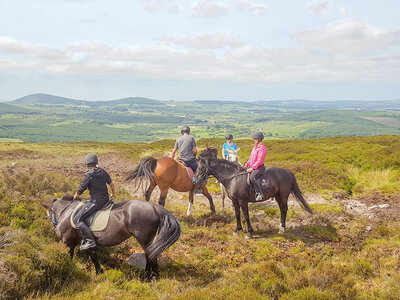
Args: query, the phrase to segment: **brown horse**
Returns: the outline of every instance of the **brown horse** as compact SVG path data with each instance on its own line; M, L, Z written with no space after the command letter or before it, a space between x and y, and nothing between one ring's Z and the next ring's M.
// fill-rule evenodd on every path
M171 188L176 191L181 192L189 192L189 203L187 213L187 215L190 215L192 211L194 194L193 190L194 186L192 179L188 175L186 168L183 164L169 157L162 157L158 159L151 157L147 157L142 159L133 171L123 181L128 182L135 179L144 179L149 180L149 185L146 190L145 195L146 201L149 201L152 193L155 187L158 186L160 190L159 204L164 206L168 191ZM212 197L208 191L206 186L207 182L203 182L200 186L203 195L209 200L211 212L215 213L215 208ZM210 157L217 157L218 149L214 147L209 147L199 154L199 158Z
M133 236L135 237L144 250L146 261L146 278L151 279L153 276L158 277L158 268L157 259L161 254L164 251L178 240L181 232L180 224L174 216L163 207L157 205L136 200L131 200L126 202L116 203L111 210L109 221L105 230L101 231L93 232L98 246L106 247L116 245ZM66 195L61 198L55 198L50 203L42 205L48 210L48 216L52 223L57 234L70 249L71 259L73 256L75 247L80 243L81 237L79 230L71 226L71 216L75 208L80 202L69 195ZM96 268L96 274L102 273L103 271L97 259L96 250L89 250L88 252Z

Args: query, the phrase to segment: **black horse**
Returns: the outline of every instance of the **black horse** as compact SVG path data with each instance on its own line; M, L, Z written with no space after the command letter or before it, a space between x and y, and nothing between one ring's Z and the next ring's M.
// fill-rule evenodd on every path
M181 232L180 224L175 217L162 206L157 205L146 202L134 200L131 200L126 202L116 203L111 211L109 222L105 230L97 232L93 232L98 246L108 247L116 245L132 236L134 236L145 251L146 263L146 272L145 276L150 280L153 276L158 277L158 268L157 259L161 254L164 251L179 239ZM42 205L48 209L48 215L53 224L57 234L61 237L62 241L70 248L70 254L72 259L74 252L74 248L80 243L81 237L78 229L73 228L70 221L72 213L79 202L69 195L66 195L61 198L52 199L50 203ZM97 259L95 250L89 250L89 254L96 268L96 275L103 272Z
M194 175L193 179L196 184L200 184L204 181L211 175L215 176L225 187L229 197L232 201L235 209L235 213L237 221L237 228L234 234L242 229L240 217L240 208L241 208L248 227L246 238L251 238L253 229L250 223L248 208L248 202L255 202L255 193L248 183L246 169L238 163L216 158L201 158L199 161L199 167ZM292 193L306 211L313 214L297 184L294 174L285 169L272 167L265 170L266 171L260 178L264 191L264 197L262 201L275 197L281 212L281 223L279 233L284 233L286 224L285 225L288 206L287 204L290 193Z

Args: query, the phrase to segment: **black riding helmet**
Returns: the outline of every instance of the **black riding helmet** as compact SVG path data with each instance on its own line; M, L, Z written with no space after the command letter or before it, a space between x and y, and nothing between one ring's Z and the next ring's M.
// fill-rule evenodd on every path
M264 139L264 136L262 132L254 132L251 136L252 139L260 140L260 141Z
M227 139L225 140L233 140L233 135L231 134L227 134L225 138Z
M86 155L84 160L86 165L94 166L98 164L98 158L96 154L90 153Z
M181 133L188 133L189 135L190 131L190 127L188 126L183 126L181 130Z

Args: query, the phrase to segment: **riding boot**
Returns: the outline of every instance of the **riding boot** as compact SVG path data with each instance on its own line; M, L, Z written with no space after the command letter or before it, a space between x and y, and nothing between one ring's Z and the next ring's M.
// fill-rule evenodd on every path
M83 251L96 247L96 243L93 234L87 225L83 222L80 227L79 229L82 235L82 241L80 246L80 250Z
M255 201L262 201L264 196L262 189L260 185L256 179L253 183L253 186L256 193L255 196Z

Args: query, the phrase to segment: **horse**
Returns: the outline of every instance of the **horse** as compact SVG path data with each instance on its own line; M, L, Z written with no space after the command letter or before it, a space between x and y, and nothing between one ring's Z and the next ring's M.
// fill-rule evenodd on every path
M155 187L158 186L160 190L159 204L164 206L168 191L171 188L176 191L181 192L189 192L189 203L187 211L187 216L191 215L192 211L194 194L193 190L194 186L192 179L189 176L186 167L180 162L168 157L162 157L157 159L152 157L146 157L141 159L136 167L124 180L126 182L136 179L146 179L149 181L149 185L144 193L146 201L149 201L152 193ZM211 213L215 213L215 208L212 197L208 191L206 186L207 182L203 182L200 186L203 194L209 201ZM199 154L199 158L210 157L217 157L218 149L214 147L208 147Z
M179 239L181 232L180 224L174 216L162 206L137 200L132 200L125 202L115 203L111 211L108 224L104 231L93 232L97 246L107 247L116 245L133 236L134 236L144 250L146 260L145 277L148 279L159 276L157 259L162 253ZM55 198L46 204L42 204L47 210L48 217L52 221L56 233L69 248L70 257L73 258L75 247L81 242L81 236L79 230L71 226L71 216L75 208L81 202L78 200L74 200L71 195L65 195L61 198ZM89 250L88 253L96 269L96 274L104 273L100 265L97 258L96 250Z
M199 166L193 178L196 185L203 183L211 174L223 184L227 191L229 197L232 201L234 206L237 223L237 226L234 235L242 229L240 217L240 207L242 210L247 226L247 231L246 238L251 238L254 231L250 223L248 208L248 202L255 202L255 193L248 183L248 174L245 168L238 163L216 158L203 158L199 160ZM275 198L279 206L281 214L281 222L279 232L281 234L285 233L286 221L286 216L288 208L288 196L292 193L296 199L305 210L311 214L313 213L300 190L293 173L285 169L273 167L266 169L265 173L261 176L262 184L267 189L264 193L263 201L273 197Z
M238 162L238 155L237 153L239 152L240 148L236 149L238 150L232 149L227 149L228 154L227 159L228 161L237 162ZM222 208L226 207L225 206L226 189L225 188L221 182L220 185L220 186L222 194Z

